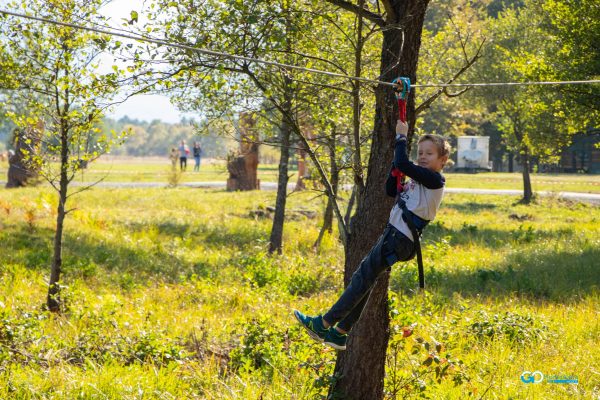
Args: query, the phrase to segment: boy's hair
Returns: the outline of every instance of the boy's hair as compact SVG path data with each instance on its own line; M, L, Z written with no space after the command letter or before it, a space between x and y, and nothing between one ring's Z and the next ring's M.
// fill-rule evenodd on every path
M445 138L439 135L431 134L425 134L419 138L417 144L428 140L434 143L437 149L439 157L449 156L451 150L451 146Z

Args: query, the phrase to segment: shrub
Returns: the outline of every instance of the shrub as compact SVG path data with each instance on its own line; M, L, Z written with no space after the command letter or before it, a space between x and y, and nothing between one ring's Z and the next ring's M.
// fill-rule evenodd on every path
M274 263L274 259L262 252L253 255L242 257L241 264L244 268L244 278L249 282L251 286L261 288L278 281L280 277L280 272L278 268Z
M519 345L525 345L546 337L547 327L530 315L520 315L516 313L506 312L503 314L497 314L489 315L486 311L480 310L477 315L474 322L468 326L468 331L480 340L491 340L499 337L510 341Z
M281 355L283 348L284 340L287 336L286 332L276 330L277 324L264 318L255 318L244 325L240 345L233 349L230 354L230 365L234 370L245 369L249 371L264 368L271 371L275 360Z

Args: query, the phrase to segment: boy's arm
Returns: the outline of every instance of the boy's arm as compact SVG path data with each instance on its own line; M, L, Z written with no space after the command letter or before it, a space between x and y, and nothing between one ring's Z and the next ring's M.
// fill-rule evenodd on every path
M399 121L396 127L396 138L394 160L393 165L406 175L418 182L422 184L429 189L438 189L444 186L442 175L427 168L416 165L409 160L407 154L407 140L406 133L408 128L406 124Z

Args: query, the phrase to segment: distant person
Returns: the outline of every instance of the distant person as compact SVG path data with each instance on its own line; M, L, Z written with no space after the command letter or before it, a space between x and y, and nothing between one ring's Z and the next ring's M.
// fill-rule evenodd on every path
M187 158L190 152L189 148L186 143L185 140L182 140L180 145L179 148L179 153L180 167L181 171L185 171L187 167Z
M170 151L169 158L171 161L173 170L174 169L176 169L176 166L178 158L178 151L176 147L172 147Z
M200 144L199 142L195 142L193 149L193 154L195 162L194 171L199 171L201 160L202 153L202 149Z

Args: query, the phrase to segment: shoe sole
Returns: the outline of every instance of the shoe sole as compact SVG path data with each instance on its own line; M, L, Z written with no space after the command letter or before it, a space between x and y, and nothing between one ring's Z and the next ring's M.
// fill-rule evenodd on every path
M324 343L324 338L320 338L317 334L312 331L305 325L297 314L297 310L295 310L294 313L295 318L297 319L300 324L306 331L311 338L316 341L320 343Z
M346 345L341 346L337 344L330 342L324 341L323 343L337 350L346 350Z

